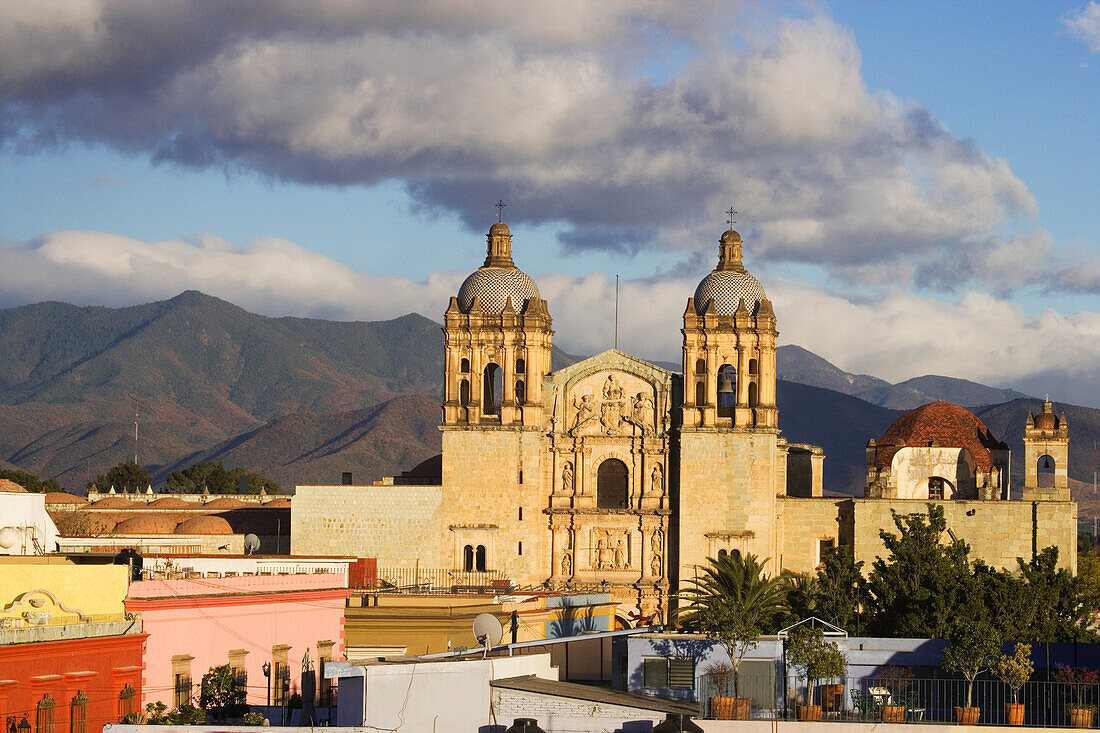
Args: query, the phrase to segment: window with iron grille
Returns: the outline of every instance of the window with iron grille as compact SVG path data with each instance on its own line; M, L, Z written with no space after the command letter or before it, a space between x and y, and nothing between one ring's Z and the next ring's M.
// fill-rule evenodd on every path
M88 697L82 690L78 690L77 694L71 699L70 706L70 733L87 733L87 711Z
M128 682L120 692L118 698L118 714L120 721L127 715L137 712L137 704L136 691Z
M51 696L46 692L36 706L36 714L35 733L54 733L54 722L55 702Z
M189 672L177 672L174 676L174 707L179 708L185 705L189 705L191 700L192 682Z

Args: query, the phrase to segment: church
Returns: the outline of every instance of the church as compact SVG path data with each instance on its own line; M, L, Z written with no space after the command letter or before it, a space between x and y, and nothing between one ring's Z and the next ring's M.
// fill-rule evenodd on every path
M683 318L682 371L676 374L614 348L554 372L551 367L552 309L532 279L514 264L510 229L500 221L489 228L485 262L464 281L444 312L445 373L441 423L442 455L431 467L366 486L297 486L292 515L292 545L296 553L353 554L377 558L378 567L443 571L460 586L463 577L492 572L521 587L610 592L620 608L622 626L638 617L667 620L677 594L710 558L737 551L768 559L768 573L813 571L825 549L843 544L867 564L882 552L879 529L893 530L892 513L923 512L930 501L944 506L950 534L969 543L972 557L1009 569L1042 547L1058 545L1063 566L1076 569L1076 508L1067 486L1068 428L1049 403L1026 425L1025 486L1015 494L1008 483L1009 451L969 410L941 401L903 415L882 437L867 441L868 473L863 498L822 496L823 451L817 446L787 443L780 430L776 398L777 316L761 284L742 264L742 237L731 228L720 236L716 266L687 297Z

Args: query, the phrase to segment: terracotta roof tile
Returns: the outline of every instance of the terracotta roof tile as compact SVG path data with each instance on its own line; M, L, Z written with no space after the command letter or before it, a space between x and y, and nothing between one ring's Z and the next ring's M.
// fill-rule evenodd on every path
M888 468L894 456L901 447L929 446L934 443L941 446L967 448L973 457L976 467L988 472L993 466L990 450L1008 448L1005 444L995 438L984 423L974 414L962 407L945 401L937 401L917 408L900 417L883 435L877 443L875 462L877 468Z

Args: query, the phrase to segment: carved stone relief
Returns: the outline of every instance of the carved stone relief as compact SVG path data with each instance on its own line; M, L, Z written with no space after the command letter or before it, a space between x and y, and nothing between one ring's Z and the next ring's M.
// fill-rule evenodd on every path
M591 532L591 546L592 550L591 567L598 570L617 570L629 568L631 563L629 533L623 530L593 528Z
M608 436L628 435L634 432L633 426L646 435L655 433L657 420L651 385L639 378L626 373L599 373L585 379L572 387L567 403L573 411L573 419L568 421L570 434L600 434Z
M567 461L564 466L562 472L562 492L570 495L573 491L574 485L574 474L572 462Z

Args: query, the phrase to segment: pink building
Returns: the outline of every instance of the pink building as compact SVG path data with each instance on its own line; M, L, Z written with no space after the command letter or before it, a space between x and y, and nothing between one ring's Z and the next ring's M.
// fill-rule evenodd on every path
M197 701L201 676L212 667L229 663L236 672L240 684L247 689L247 702L252 705L282 704L284 697L298 691L303 657L307 651L318 676L318 705L330 705L330 688L320 672L325 661L344 658L344 610L349 593L345 576L325 573L303 574L214 577L138 581L131 584L125 604L127 611L141 614L147 639L143 685L143 703L160 700L172 708Z

